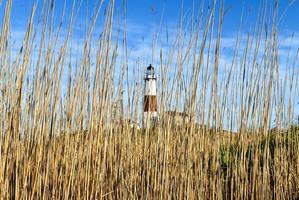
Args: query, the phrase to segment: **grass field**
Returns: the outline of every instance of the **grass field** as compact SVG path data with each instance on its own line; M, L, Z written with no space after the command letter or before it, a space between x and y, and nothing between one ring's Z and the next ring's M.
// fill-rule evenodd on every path
M178 23L178 30L166 49L158 44L165 42L157 35L153 40L153 57L157 57L158 99L160 122L152 129L133 128L127 123L111 123L113 102L123 96L126 116L136 122L140 121L143 84L143 63L136 62L131 70L126 28L126 12L121 13L122 21L117 22L114 11L116 3L112 0L106 5L100 0L87 26L83 42L76 55L72 46L78 6L75 2L71 10L64 9L57 18L53 1L45 1L34 5L21 43L14 52L11 35L11 11L13 4L12 0L0 1L0 6L4 8L0 42L0 199L211 199L299 199L299 128L296 124L294 108L298 101L298 48L290 50L286 63L281 64L278 3L263 1L256 12L258 17L252 31L242 35L242 23L234 45L234 53L224 69L221 62L222 42L222 27L226 12L223 2L202 2L198 14L192 13L190 18L182 16ZM169 105L178 110L184 109L189 121L175 127L164 113L170 109ZM100 15L102 23L97 23Z

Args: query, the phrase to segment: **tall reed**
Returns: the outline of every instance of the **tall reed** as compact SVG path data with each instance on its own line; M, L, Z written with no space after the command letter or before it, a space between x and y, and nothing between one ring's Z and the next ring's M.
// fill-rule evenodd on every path
M100 199L274 199L299 198L299 154L298 127L294 124L295 114L294 109L298 96L298 49L289 49L290 55L285 63L280 62L279 2L262 1L259 5L256 23L246 35L242 29L246 24L242 12L240 29L234 42L232 56L225 64L222 60L224 54L223 33L226 11L224 1L201 1L199 9L188 14L182 13L174 33L169 37L163 37L162 21L153 39L152 59L158 75L158 95L160 123L154 129L139 129L123 119L121 124L112 122L114 100L124 99L125 112L123 116L137 122L141 121L144 66L142 59L134 62L129 47L125 5L119 21L114 11L115 1L98 1L92 15L88 17L84 39L81 43L77 39L75 29L80 6L75 1L68 11L68 2L64 1L62 12L57 15L55 1L45 1L41 4L34 3L24 37L17 51L12 51L13 40L10 36L12 0L0 1L0 6L5 6L0 38L0 197L4 199ZM183 124L172 124L173 118L166 113L170 110L183 113L189 118ZM73 41L78 46L78 50L74 49ZM283 68L287 69L286 73L281 72Z

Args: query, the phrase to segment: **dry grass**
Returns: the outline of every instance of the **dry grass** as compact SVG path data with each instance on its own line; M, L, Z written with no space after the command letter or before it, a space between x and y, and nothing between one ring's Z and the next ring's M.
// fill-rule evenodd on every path
M19 51L11 57L10 18L12 1L0 1L0 6L6 5L0 40L0 199L207 199L299 199L299 129L293 125L295 99L298 92L298 70L296 66L297 57L287 63L289 72L280 75L278 23L279 16L277 4L261 3L256 24L246 37L244 46L241 28L237 38L233 57L227 71L220 72L222 29L225 13L224 4L213 1L207 11L204 0L197 15L193 12L190 18L182 16L174 39L168 48L159 48L159 32L154 40L153 58L159 54L159 64L156 68L159 75L159 110L161 119L171 104L177 109L184 108L190 119L188 123L174 128L167 118L152 130L137 130L126 124L122 126L109 121L114 100L119 98L123 90L127 91L126 112L134 121L138 121L143 86L133 84L143 79L140 63L135 63L133 75L129 70L129 52L127 43L125 14L115 39L113 33L114 0L109 2L100 33L94 33L98 25L97 20L103 9L103 1L98 3L87 29L81 54L77 59L72 57L71 39L78 9L75 3L68 16L63 12L60 19L55 18L55 6L52 1L45 1L40 11L35 5L28 20L28 27ZM93 48L94 34L98 36L96 49ZM276 129L270 130L274 116ZM61 24L54 29L53 20ZM173 67L175 72L169 77L168 75ZM40 25L34 23L38 15ZM66 92L61 91L65 83Z

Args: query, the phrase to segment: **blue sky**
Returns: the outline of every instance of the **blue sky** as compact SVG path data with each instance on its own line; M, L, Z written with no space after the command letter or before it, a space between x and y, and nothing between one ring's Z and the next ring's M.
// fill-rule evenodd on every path
M152 29L154 25L158 25L160 21L163 13L163 21L165 25L176 23L183 9L183 13L191 12L193 7L197 10L201 1L191 0L126 0L127 18L128 22L144 26L145 29ZM227 11L224 24L224 33L228 33L239 30L239 22L242 9L243 9L247 16L248 24L254 23L258 7L261 2L260 0L226 0L224 4ZM286 11L282 21L282 28L288 31L299 31L299 26L296 21L299 17L299 2L296 0L281 0L279 3L280 10L278 11L282 14ZM12 19L12 26L15 28L23 28L30 13L32 4L37 0L13 0ZM93 10L98 1L90 0L83 0L79 17L84 21L88 13L92 13ZM123 0L116 0L115 5L116 13L122 9L123 5ZM55 5L58 14L60 12L63 6L63 0L56 0ZM67 9L70 10L72 0L67 0ZM104 1L104 8L107 4L107 1ZM1 6L1 12L3 12L3 6ZM80 0L76 1L80 3Z
M141 44L145 42L149 43L153 38L156 32L161 28L161 35L164 37L167 31L172 32L177 26L180 17L182 13L186 16L186 21L190 20L193 9L196 17L202 1L190 0L126 0L126 14L127 24L128 46L133 49L139 48ZM223 38L235 38L240 28L240 20L243 12L243 22L242 31L245 35L252 30L256 22L258 10L263 1L257 0L224 0L224 6L226 13L223 26L222 33ZM279 15L280 19L279 28L279 34L285 37L291 37L293 33L295 37L299 37L299 24L295 22L299 19L299 0L283 0L279 2ZM34 2L39 2L38 10L41 11L42 0L13 0L11 24L11 32L20 35L26 28L28 18L31 12L32 6ZM76 4L80 9L76 21L74 32L78 38L84 37L84 33L92 15L97 7L100 1L90 0L76 0ZM114 17L115 27L117 27L117 23L123 19L123 0L115 0L115 13ZM97 27L101 27L104 19L104 11L107 7L108 1L104 0L101 12L97 22ZM56 18L60 18L63 7L63 0L55 0ZM73 0L66 0L66 20L72 7ZM2 0L2 4L0 7L0 13L3 13L5 0ZM205 10L207 10L212 1L205 1ZM3 19L3 14L0 14L0 19ZM60 24L57 19L56 27ZM94 35L100 35L96 31ZM18 38L11 38L13 39L18 40Z
M190 0L126 0L127 37L129 47L135 55L141 55L141 51L146 52L145 48L150 48L156 33L161 29L160 37L165 37L167 31L175 35L178 22L182 12L186 17L186 21L190 20L193 9L197 17L199 8L202 1ZM232 41L228 46L232 45L240 28L240 20L243 12L243 22L242 31L245 35L251 32L256 22L258 10L263 1L253 0L224 0L224 6L226 13L222 30L223 42L223 47L226 48L226 42ZM279 2L279 15L280 19L279 28L279 33L286 40L294 34L295 45L298 43L297 38L299 38L299 24L295 22L299 19L299 1L287 0L283 0ZM21 36L26 28L28 18L31 12L32 6L34 2L39 2L39 10L41 10L42 0L13 0L11 27L12 36ZM76 21L74 32L77 38L84 38L84 34L92 15L97 7L100 1L88 0L77 0L76 6L80 8ZM115 0L115 16L114 14L115 29L117 27L117 23L123 19L123 0ZM109 2L104 0L102 10L98 19L96 27L100 27L105 19L104 12ZM56 17L60 18L63 7L63 0L55 0ZM73 0L66 0L66 19L71 9ZM212 1L205 1L205 10L207 10ZM3 0L0 9L0 13L3 13L4 5L5 0ZM99 35L100 29L96 29L94 34L96 37ZM150 59L146 59L144 63L155 62ZM16 37L12 37L12 40L16 40L21 39ZM57 19L56 27L60 24ZM0 19L4 16L1 14ZM228 51L227 54L232 53Z
M163 49L167 30L169 33L169 37L175 37L177 33L177 26L179 19L182 14L187 17L184 23L190 21L193 9L197 17L201 1L183 0L126 0L127 38L130 56L129 61L131 73L134 69L132 67L138 58L142 58L142 65L146 66L149 63L158 64L157 55L153 60L151 56L153 39L160 28L161 30L160 37L161 41L158 47ZM224 0L224 7L226 12L222 32L222 45L220 63L223 66L230 63L235 44L237 34L240 29L240 20L243 13L242 35L245 41L246 35L251 32L256 21L258 10L261 5L264 1L252 0ZM297 22L299 18L299 1L281 0L279 4L279 32L281 56L280 60L281 64L280 70L283 72L289 70L284 67L285 59L289 50L293 53L299 48L299 23ZM11 19L11 38L18 47L24 35L27 23L33 4L37 0L13 0ZM90 0L77 0L76 6L80 8L76 21L73 37L71 45L77 46L81 44L88 24L92 15L99 4L100 1ZM116 31L118 22L123 20L123 0L115 0L114 26ZM103 6L99 16L95 31L93 36L98 37L105 17L105 12L108 2L104 0ZM55 17L60 18L63 8L63 0L55 0ZM73 0L66 0L66 19L70 12ZM0 7L0 21L2 22L5 0L2 0ZM205 10L208 10L210 0L205 2ZM42 0L39 0L38 12L41 10ZM59 26L59 21L56 21L55 27ZM298 105L295 112L299 113ZM246 43L243 40L241 47ZM223 72L228 69L222 68ZM221 78L225 79L226 75Z

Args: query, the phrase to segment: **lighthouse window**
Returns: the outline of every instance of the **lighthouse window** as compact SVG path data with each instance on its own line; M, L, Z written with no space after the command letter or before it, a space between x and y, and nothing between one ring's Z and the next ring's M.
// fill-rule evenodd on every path
M147 73L145 73L149 76L152 75L153 77L154 73L154 70L152 69L147 70Z

